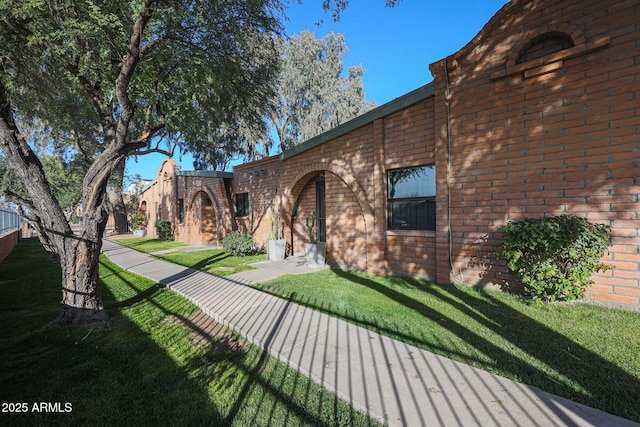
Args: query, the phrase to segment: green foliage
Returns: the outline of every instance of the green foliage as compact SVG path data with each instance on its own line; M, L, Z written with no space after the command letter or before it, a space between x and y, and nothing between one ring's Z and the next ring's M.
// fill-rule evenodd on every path
M375 107L375 102L365 102L364 84L362 80L364 69L360 66L351 66L345 73L343 61L348 49L343 35L331 32L319 40L311 31L306 30L286 40L277 39L278 46L281 57L281 65L277 88L278 93L275 101L277 109L270 119L270 125L277 131L279 147L282 151L288 148L331 129ZM267 148L274 142L268 141Z
M133 230L144 230L147 225L147 219L145 215L140 213L133 215L131 219L131 221Z
M86 166L81 161L77 160L67 162L62 157L43 154L41 158L41 163L51 189L63 209L70 209L74 207L79 203L81 194L82 179ZM6 158L0 156L0 194L8 195L8 199L20 204L20 200L31 201L23 182L17 176L15 172L9 164Z
M222 244L225 252L233 256L237 256L241 257L254 254L263 253L263 249L258 246L255 241L253 235L249 232L245 234L235 230L229 234L223 239Z
M610 244L609 232L610 226L590 223L586 218L570 215L561 215L552 217L536 218L526 218L499 228L506 236L502 251L498 254L507 260L507 266L514 275L523 282L526 291L531 292L535 300L540 301L573 300L583 298L587 287L594 284L590 277L594 273L612 268L600 261Z
M171 240L173 236L172 235L172 225L170 221L164 220L158 220L155 222L155 226L159 239L164 240Z
M309 237L309 243L315 243L316 240L314 230L316 222L316 215L315 211L313 211L310 218L307 214L307 216L305 216L305 226L307 230L307 233Z

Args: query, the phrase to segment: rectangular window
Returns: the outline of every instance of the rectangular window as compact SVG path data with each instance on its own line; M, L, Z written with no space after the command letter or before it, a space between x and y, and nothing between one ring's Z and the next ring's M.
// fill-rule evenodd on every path
M249 193L241 193L236 195L236 204L237 212L236 217L247 217L249 214Z
M388 171L388 229L393 230L435 230L435 198L436 194L435 165L424 166L392 170Z
M178 220L180 224L183 224L184 222L184 198L183 200L182 198L178 200Z

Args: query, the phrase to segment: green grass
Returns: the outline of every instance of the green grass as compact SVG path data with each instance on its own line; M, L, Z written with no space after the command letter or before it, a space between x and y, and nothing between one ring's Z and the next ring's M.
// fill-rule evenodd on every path
M303 376L232 334L208 338L201 342L194 339L204 326L197 320L198 309L182 297L148 280L122 270L103 257L100 268L105 304L111 319L109 330L94 331L62 326L44 327L60 313L60 270L57 263L49 261L40 245L34 239L23 241L0 266L0 380L0 402L27 403L30 411L36 402L70 403L72 411L67 413L0 414L0 424L18 426L60 425L79 426L94 425L171 426L324 425L377 425Z
M208 249L199 251L178 251L154 256L177 264L204 271L219 276L225 276L243 271L256 269L249 264L256 262L266 260L266 255L262 254L239 257L232 256L220 249ZM126 239L115 239L114 241L125 246L144 252L153 252L186 245L184 243L147 238L128 238Z
M221 250L217 249L215 250L191 251L190 252L178 251L167 254L157 255L157 257L171 262L207 272L213 274L221 276L237 273L243 271L256 269L249 264L256 262L266 260L265 254L254 255L239 257L232 256Z
M184 243L175 241L144 237L133 237L131 238L124 238L114 239L115 242L146 253L170 249L177 247L188 246Z
M539 388L635 421L640 421L640 313L605 308L586 304L541 306L531 304L517 296L471 288L459 289L452 285L443 286L408 278L386 278L339 270L326 270L300 276L285 276L256 286L288 299L430 351Z

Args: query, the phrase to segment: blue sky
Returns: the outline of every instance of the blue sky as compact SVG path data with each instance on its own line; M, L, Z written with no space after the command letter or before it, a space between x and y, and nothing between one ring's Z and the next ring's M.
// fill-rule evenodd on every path
M360 63L366 71L363 77L367 99L376 101L381 105L433 80L428 65L456 52L469 42L492 16L505 4L507 0L404 0L394 8L384 7L385 0L351 0L351 4L341 15L340 22L334 23L330 15L325 15L323 24L319 27L315 25L323 16L321 0L303 0L303 4L297 4L297 0L290 0L291 5L286 13L289 19L285 24L287 35L294 35L308 28L319 38L330 32L343 33L349 50L344 62L346 67ZM127 162L127 175L139 174L144 178L153 179L164 157L159 155L141 156L136 162L132 159ZM190 156L176 154L175 158L184 170L194 169Z

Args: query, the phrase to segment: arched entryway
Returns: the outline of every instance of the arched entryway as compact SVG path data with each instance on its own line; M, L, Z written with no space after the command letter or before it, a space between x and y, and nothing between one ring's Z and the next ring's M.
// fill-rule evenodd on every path
M139 213L145 216L147 216L148 212L147 202L146 201L142 201L139 208Z
M204 191L196 192L191 201L187 214L187 228L186 232L187 236L187 240L191 243L217 243L215 211L211 197Z
M313 236L316 241L325 241L327 245L327 263L353 269L365 270L367 266L367 235L365 215L356 195L341 177L327 170L308 172L292 185L291 197L294 202L291 212L292 220L287 239L291 245L294 254L304 254L304 244L310 241L308 225L313 225Z

